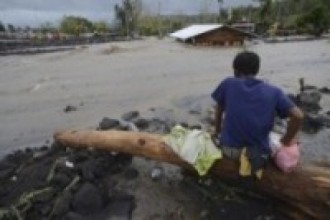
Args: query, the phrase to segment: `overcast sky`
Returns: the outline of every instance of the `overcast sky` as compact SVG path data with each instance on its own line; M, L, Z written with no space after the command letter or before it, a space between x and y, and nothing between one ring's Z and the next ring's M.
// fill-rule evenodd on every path
M0 20L4 23L11 23L15 25L23 26L28 25L32 26L39 25L46 22L58 23L64 15L80 15L92 20L104 20L108 22L113 21L114 15L113 8L115 4L121 2L121 0L0 0ZM205 8L205 2L208 2L208 10L213 11L217 10L217 0L143 0L145 10L151 13L157 13L159 7L162 14L173 14L182 13L191 14L198 13L203 8ZM224 7L226 7L251 4L252 0L224 0Z

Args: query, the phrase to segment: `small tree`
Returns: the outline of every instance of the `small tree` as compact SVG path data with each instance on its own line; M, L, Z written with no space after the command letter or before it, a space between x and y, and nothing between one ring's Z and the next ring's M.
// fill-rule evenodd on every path
M5 32L6 30L6 28L4 24L0 21L0 32Z
M45 34L45 33L54 31L55 28L54 27L50 22L46 22L46 23L41 24L39 28L42 33Z
M306 14L304 14L297 19L297 22L298 26L303 27L311 27L312 31L312 32L315 36L319 37L329 28L330 22L330 11L328 7L322 4L318 4Z
M135 32L138 25L138 21L142 8L142 1L140 0L122 0L122 4L120 5L116 4L114 8L115 10L116 19L119 21L120 25L121 31L128 36L132 36L134 32Z
M259 22L261 26L260 28L262 32L266 32L273 21L272 20L272 0L258 0L260 4L259 9Z
M102 21L98 22L93 23L93 26L94 32L99 33L97 34L106 33L108 29L108 28L106 23Z
M223 8L223 0L217 0L219 9L218 10L218 22L221 22L223 13L222 14Z
M15 25L9 24L7 25L7 29L10 33L14 33L16 29L14 26Z
M93 31L93 23L85 18L76 16L65 16L61 22L60 26L60 30L64 33L71 34L77 36L78 36L82 33L91 32Z

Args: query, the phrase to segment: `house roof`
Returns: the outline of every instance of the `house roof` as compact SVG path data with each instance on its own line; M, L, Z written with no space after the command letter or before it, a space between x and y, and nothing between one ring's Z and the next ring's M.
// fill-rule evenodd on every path
M241 32L243 34L248 35L252 37L256 37L256 35L242 31L232 27L227 26L220 24L202 24L198 25L192 25L177 31L169 35L172 37L179 39L183 41L211 31L225 27L229 28L235 31Z
M188 39L210 31L215 30L224 26L220 24L204 24L202 25L192 25L177 31L169 35L172 37L182 40L186 40Z

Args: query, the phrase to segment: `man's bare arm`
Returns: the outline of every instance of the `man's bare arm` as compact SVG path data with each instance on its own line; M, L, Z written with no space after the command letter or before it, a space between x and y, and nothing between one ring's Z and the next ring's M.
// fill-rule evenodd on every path
M215 114L215 135L218 135L220 133L222 121L223 109L219 104L216 105Z
M290 110L289 115L289 119L287 129L285 135L283 136L281 141L283 145L288 146L289 146L297 135L301 127L304 115L302 111L297 107L294 107Z

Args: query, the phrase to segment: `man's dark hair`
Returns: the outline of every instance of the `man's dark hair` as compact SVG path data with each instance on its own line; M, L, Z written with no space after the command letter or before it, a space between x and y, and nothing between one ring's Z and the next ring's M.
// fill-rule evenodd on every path
M233 62L233 67L235 72L235 76L246 76L250 75L255 76L259 72L260 64L260 58L256 53L248 51L244 51L236 55L236 56Z

